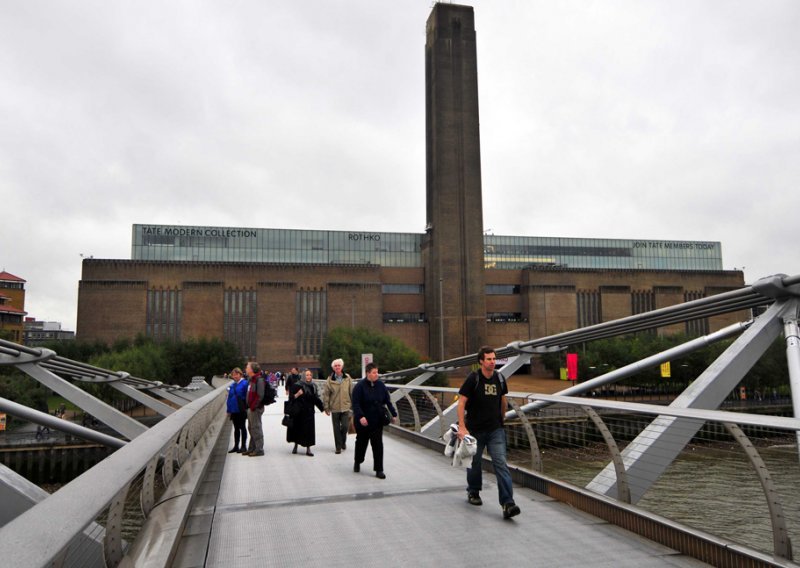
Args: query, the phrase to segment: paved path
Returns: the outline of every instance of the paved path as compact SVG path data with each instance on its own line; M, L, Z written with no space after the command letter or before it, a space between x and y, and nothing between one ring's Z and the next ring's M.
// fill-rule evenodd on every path
M676 567L694 567L706 565L569 507L531 490L515 487L515 498L523 513L512 520L503 520L493 475L484 475L483 507L472 506L466 502L464 469L454 469L443 455L385 434L385 481L373 476L370 451L359 475L352 471L355 437L350 435L346 452L335 455L330 420L323 414L316 414L317 445L312 449L316 456L291 455L291 446L285 442L285 430L281 425L282 400L266 409L264 420L266 456L256 458L227 454L213 516L206 566L222 568L264 566L348 566L493 566Z

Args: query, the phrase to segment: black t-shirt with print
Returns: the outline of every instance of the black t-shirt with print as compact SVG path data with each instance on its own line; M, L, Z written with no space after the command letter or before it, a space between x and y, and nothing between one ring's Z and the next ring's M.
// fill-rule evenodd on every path
M467 430L471 432L487 432L502 427L503 423L501 415L501 397L507 394L508 390L506 382L501 380L495 371L490 379L486 379L480 371L475 371L468 376L459 390L459 395L467 398L465 419ZM476 380L478 384L476 389Z

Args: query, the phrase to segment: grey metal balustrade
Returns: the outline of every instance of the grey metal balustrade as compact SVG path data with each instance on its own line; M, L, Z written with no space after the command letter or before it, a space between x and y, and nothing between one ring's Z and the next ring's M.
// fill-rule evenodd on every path
M141 503L146 515L152 515L162 504L170 509L169 518L176 519L175 506L187 506L192 492L177 495L170 493L170 486L200 447L207 450L221 430L225 417L226 386L223 386L182 407L95 466L0 529L0 558L13 558L15 567L63 566L87 566L96 555L81 537L82 531L106 513L106 520L102 549L106 564L115 566L122 562L124 553L120 522L129 493L134 485L141 494ZM156 471L160 471L166 491L161 500L155 496ZM53 523L47 520L64 518L67 511L69 521ZM202 464L207 454L198 457Z
M711 425L725 431L753 467L753 484L763 487L772 525L774 558L778 564L793 559L784 505L758 448L745 431L762 428L787 434L800 442L800 420L793 418L716 410L722 400L781 332L785 338L794 416L800 412L800 343L797 326L800 276L777 275L738 290L547 337L514 342L495 351L509 361L500 372L508 377L537 354L558 351L568 346L705 317L765 307L762 314L552 395L522 392L509 393L510 409L505 419L514 436L525 440L527 475L534 485L547 482L550 448L540 436L565 408L576 420L593 428L606 450L608 464L581 490L555 492L555 498L585 500L633 508L705 426ZM54 494L46 497L27 486L28 510L0 516L0 558L14 558L14 566L133 565L146 553L168 565L192 498L192 490L203 471L212 446L224 430L224 386L214 390L201 380L183 388L102 369L63 358L52 352L0 341L0 365L13 365L70 400L111 427L120 437L93 437L97 432L74 425L73 434L120 449ZM454 417L455 405L444 402L454 396L455 389L424 385L435 373L463 372L477 360L475 354L383 374L410 427L407 434L435 445ZM736 337L729 348L668 406L608 400L583 396L599 386L616 384L636 373L718 341ZM103 382L165 417L150 429L73 386L66 378L75 381ZM149 520L139 537L125 544L119 525L134 506ZM42 424L51 424L51 417L0 400L0 408ZM632 435L621 436L613 423L619 413L642 418L642 424L631 420ZM23 482L0 469L0 490ZM67 511L71 512L69 522L52 523ZM167 534L154 535L155 527L167 527ZM393 384L400 379L411 379L405 384Z

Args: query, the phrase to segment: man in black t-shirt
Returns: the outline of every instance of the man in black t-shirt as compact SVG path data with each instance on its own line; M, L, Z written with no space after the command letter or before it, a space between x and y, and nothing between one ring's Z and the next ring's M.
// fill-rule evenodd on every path
M503 511L503 517L508 518L518 515L520 510L513 500L513 485L506 461L506 437L503 424L507 406L506 396L508 389L505 380L495 371L496 357L494 349L490 347L481 347L478 353L479 370L471 373L459 389L458 412L458 438L462 439L467 435L473 436L477 441L477 451L473 458L471 467L467 469L467 481L468 503L475 505L483 505L479 494L482 487L482 455L485 447L491 457L498 485L499 501Z

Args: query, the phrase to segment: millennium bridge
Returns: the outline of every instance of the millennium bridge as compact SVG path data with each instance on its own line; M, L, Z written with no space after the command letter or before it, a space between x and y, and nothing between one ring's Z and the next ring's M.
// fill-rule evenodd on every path
M387 427L385 439L386 480L352 470L352 448L336 456L328 420L318 414L316 456L292 455L284 441L281 403L265 408L265 457L249 457L228 453L233 438L225 412L227 380L198 378L184 388L68 360L53 352L0 340L0 365L14 366L96 418L104 428L88 428L0 398L0 411L109 449L107 457L52 494L0 464L0 558L5 566L343 566L398 566L519 564L538 566L795 566L792 543L800 534L798 443L800 436L800 332L798 328L800 276L775 275L741 289L560 334L512 343L496 350L507 361L500 371L507 379L537 355L560 351L569 346L732 312L753 314L743 321L552 394L510 391L507 422L516 500L523 514L505 521L496 502L493 475L484 475L484 506L467 505L464 472L444 456L442 435L455 418L454 389L424 384L437 373L464 373L475 361L474 354L382 375L401 411L401 425ZM725 339L731 344L670 403L590 396L597 392L625 386L625 379ZM753 406L728 404L731 394L771 344L785 337L790 393L787 416L761 413ZM681 484L683 498L706 516L685 520L667 516L668 499L646 505L680 464L694 459L711 447L712 458ZM160 418L150 427L74 386L77 381L107 384ZM576 476L554 466L566 454L584 458L591 448L597 468ZM710 465L733 469L736 481L713 486ZM751 541L752 516L763 522L765 541ZM734 525L724 536L711 520ZM766 455L771 446L780 446L779 459ZM484 456L484 468L491 473L491 460Z

